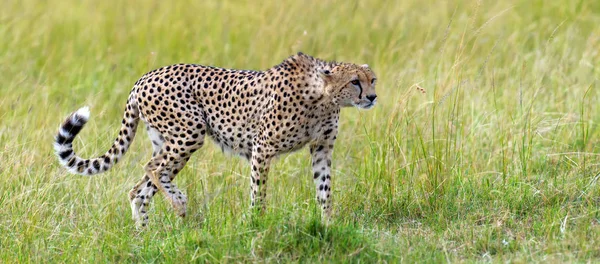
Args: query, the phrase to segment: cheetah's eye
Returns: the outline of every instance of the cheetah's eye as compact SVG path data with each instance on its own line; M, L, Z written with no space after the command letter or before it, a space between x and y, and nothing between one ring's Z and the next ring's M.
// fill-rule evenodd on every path
M351 85L352 84L357 86L360 85L360 81L358 80L355 80L351 81Z
M376 80L376 78L374 78L371 80L371 84L373 84Z

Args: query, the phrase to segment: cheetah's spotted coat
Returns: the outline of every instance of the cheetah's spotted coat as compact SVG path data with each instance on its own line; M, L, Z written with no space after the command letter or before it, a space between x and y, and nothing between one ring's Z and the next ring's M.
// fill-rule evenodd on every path
M340 108L351 106L368 109L375 105L375 76L368 66L348 63L328 62L299 53L288 58L278 65L265 71L234 70L187 64L172 65L149 72L136 82L129 96L118 137L108 152L98 158L82 159L75 154L72 148L72 142L89 118L89 109L85 107L71 114L62 125L55 140L55 150L62 165L74 174L91 175L106 171L119 161L129 147L135 135L139 119L145 123L153 148L153 157L145 167L145 174L129 193L133 217L138 225L145 226L148 220L147 212L150 201L157 192L163 193L171 203L178 215L185 216L187 198L172 182L194 152L203 146L206 135L210 136L222 149L240 155L251 162L251 205L263 210L270 161L277 155L299 149L309 143L312 159L313 175L317 193L317 199L323 210L323 216L327 219L331 211L331 176L330 172L332 152L337 133Z

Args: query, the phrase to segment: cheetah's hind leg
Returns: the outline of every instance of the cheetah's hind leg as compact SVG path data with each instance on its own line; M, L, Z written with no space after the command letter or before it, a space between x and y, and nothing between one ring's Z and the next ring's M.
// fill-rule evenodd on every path
M157 192L157 187L149 179L147 172L142 178L132 189L129 193L129 197L132 211L132 217L138 227L142 227L147 225L148 218L147 213L150 201L155 193ZM150 140L152 142L153 152L152 156L156 157L159 153L164 143L164 139L158 130L146 123L147 132Z
M176 133L165 136L165 143L156 157L155 156L149 165L154 164L158 167L146 167L146 171L151 181L172 205L177 215L182 216L186 216L187 196L172 182L176 176L184 167L194 152L203 146L204 142L205 128L203 124L199 123L195 125L191 120L186 124L188 128L192 128L189 133ZM182 123L179 127L185 127Z

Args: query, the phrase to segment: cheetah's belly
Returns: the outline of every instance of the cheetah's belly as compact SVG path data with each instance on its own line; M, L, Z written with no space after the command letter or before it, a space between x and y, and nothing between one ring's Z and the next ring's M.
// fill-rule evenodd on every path
M207 135L220 147L222 151L227 153L241 156L247 159L250 158L253 146L253 140L255 136L255 125L244 120L235 121L225 118L218 119L213 118L209 115L205 115L205 121L207 125Z

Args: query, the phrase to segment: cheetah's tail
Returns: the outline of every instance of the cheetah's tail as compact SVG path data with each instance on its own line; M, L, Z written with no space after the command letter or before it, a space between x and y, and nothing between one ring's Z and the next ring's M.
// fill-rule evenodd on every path
M71 173L83 175L94 175L104 172L108 170L119 161L128 149L135 136L139 119L139 111L135 101L130 97L127 105L119 134L112 146L105 154L99 157L91 159L84 159L76 155L71 144L76 136L87 122L90 116L90 112L87 106L80 109L69 115L61 126L55 139L54 146L55 152L59 159L61 165L67 169Z

